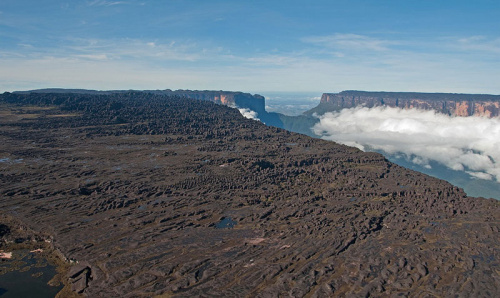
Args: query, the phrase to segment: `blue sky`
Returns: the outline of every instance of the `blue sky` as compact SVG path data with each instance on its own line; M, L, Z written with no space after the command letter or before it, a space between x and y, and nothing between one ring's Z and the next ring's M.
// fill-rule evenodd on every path
M167 0L163 1L141 0L108 1L104 0L54 1L1 0L0 5L0 92L50 87L105 89L188 89L233 90L249 92L285 91L290 92L334 92L348 89L365 90L476 93L500 93L500 0L442 0L396 0L305 1Z

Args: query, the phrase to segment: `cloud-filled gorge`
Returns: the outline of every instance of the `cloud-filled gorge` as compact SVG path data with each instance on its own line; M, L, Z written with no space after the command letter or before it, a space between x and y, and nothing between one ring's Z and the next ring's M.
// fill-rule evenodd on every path
M239 111L245 118L255 120L261 121L260 120L258 117L258 113L254 111L247 108L238 108Z
M357 147L363 150L369 149L382 150L390 154L402 153L411 162L430 168L429 161L434 160L454 170L465 171L473 177L500 182L500 119L491 119L479 117L455 117L437 113L433 111L426 111L413 109L408 110L386 107L367 108L363 107L345 109L337 113L327 113L319 117L319 121L313 128L315 133L325 139Z

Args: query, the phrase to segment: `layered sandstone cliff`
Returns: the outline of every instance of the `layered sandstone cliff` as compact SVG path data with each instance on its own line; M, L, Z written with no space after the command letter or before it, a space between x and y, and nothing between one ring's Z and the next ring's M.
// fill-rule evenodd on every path
M265 98L257 94L253 95L249 93L226 91L211 91L205 90L201 91L195 90L178 90L174 91L168 90L163 90L158 92L165 95L173 96L177 96L189 98L194 99L210 101L219 104L230 106L235 106L241 108L247 108L259 113L265 112Z
M347 108L351 108L359 106L365 106L369 108L379 106L383 106L396 107L406 109L414 108L428 110L434 110L441 113L457 116L482 116L491 118L500 116L500 95L471 94L424 93L396 92L374 92L352 91L344 91L339 93L323 93L320 104L315 108L306 113L311 114L315 113L322 114L327 112L338 111Z

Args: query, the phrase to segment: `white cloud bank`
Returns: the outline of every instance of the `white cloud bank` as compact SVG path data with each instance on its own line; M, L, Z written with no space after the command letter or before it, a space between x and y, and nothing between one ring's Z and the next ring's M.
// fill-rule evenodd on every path
M470 175L480 179L500 181L500 119L491 119L479 117L452 117L431 111L415 110L405 110L387 107L381 107L371 108L360 107L351 109L345 109L337 113L328 113L319 117L320 122L313 127L313 131L322 138L357 147L363 150L370 148L384 151L390 154L403 153L409 161L430 168L429 161L434 160L454 170L465 171Z
M254 111L247 108L238 108L238 109L242 115L246 118L259 121L261 120L258 117L258 113Z

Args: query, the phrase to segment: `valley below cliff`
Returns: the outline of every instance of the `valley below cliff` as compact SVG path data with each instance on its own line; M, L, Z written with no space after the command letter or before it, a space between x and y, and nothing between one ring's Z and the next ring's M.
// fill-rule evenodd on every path
M65 262L66 292L90 297L213 296L236 297L277 297L384 296L397 295L427 297L461 295L479 297L494 297L500 294L500 257L499 253L500 205L497 200L470 197L461 189L445 181L393 164L381 155L292 132L243 117L238 110L222 105L233 99L215 94L212 100L188 99L186 94L126 91L106 94L56 92L0 94L1 224L8 227L0 236L0 249L6 251L21 243L33 248L49 246ZM283 125L284 116L265 114ZM242 100L237 106L250 109Z
M499 113L500 95L433 93L385 92L343 91L339 93L324 93L318 106L306 112L299 118L290 122L305 123L304 119L313 119L317 121L300 127L296 126L287 128L318 137L339 142L367 150L381 153L393 162L448 181L462 188L470 195L500 199L500 187L497 162L500 158L497 151L498 145L500 121Z

